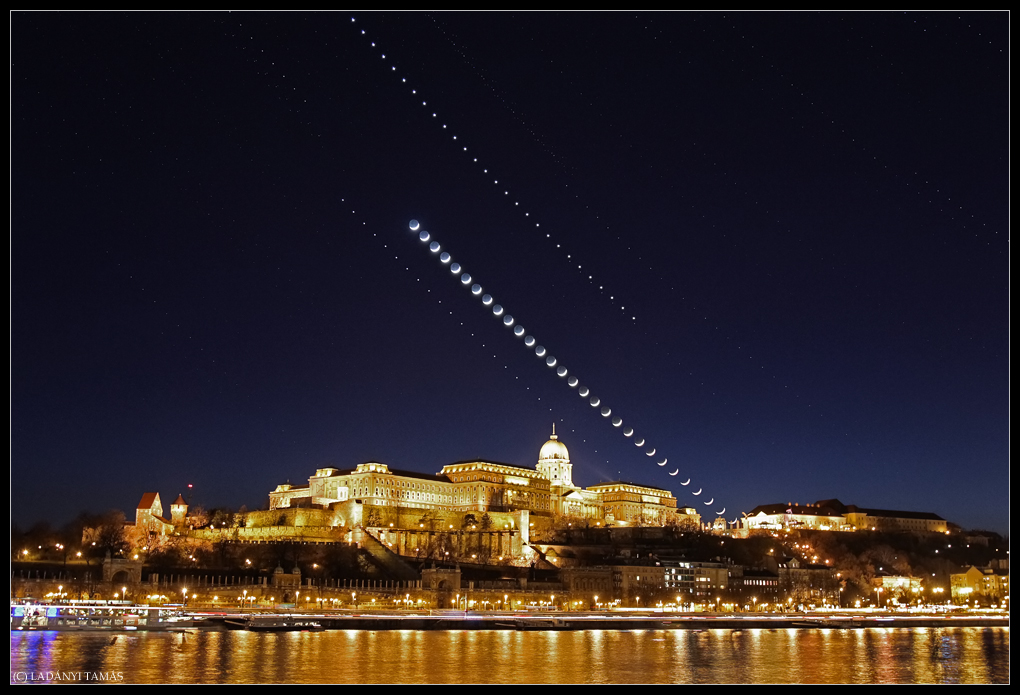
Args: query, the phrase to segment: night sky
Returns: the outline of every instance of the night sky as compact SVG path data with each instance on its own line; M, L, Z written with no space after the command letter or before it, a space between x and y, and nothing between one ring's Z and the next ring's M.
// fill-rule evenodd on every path
M16 13L11 16L11 500L14 522L65 521L81 511L132 510L144 491L159 491L165 505L192 483L194 504L258 508L278 483L304 484L318 466L348 467L370 460L429 474L454 461L479 458L532 467L553 423L571 455L575 483L625 480L669 489L710 520L725 506L728 520L760 504L833 498L866 507L934 512L965 527L1007 531L1009 522L1008 312L1009 16L1005 13L355 14L211 13ZM413 218L548 352L540 359L407 227ZM551 354L591 393L583 399L543 359Z

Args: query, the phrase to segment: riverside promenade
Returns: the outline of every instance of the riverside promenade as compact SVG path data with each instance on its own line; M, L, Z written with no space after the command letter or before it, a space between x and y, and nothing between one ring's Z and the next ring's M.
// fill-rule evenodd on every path
M326 629L381 630L652 630L675 629L699 630L716 629L844 629L906 627L973 627L986 626L1009 627L1008 613L839 613L738 613L679 613L648 611L540 612L465 611L461 610L401 611L282 611L271 613L239 612L223 613L198 610L192 614L211 626L252 616L313 620Z

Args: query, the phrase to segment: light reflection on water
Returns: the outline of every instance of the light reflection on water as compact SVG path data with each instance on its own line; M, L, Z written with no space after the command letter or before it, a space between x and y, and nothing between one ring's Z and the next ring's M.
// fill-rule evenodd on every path
M163 683L803 683L1009 683L1009 628L880 628L849 630L826 629L513 632L509 631L350 631L258 633L239 631L179 633L10 633L12 683L16 672L122 672L124 682Z

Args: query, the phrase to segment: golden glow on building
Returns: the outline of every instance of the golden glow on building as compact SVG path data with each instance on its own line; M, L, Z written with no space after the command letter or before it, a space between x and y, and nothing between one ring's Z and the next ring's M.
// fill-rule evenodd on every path
M288 483L279 485L269 494L271 510L298 507L330 508L334 505L353 502L364 505L429 509L456 512L510 512L522 510L542 515L579 517L596 520L649 525L663 525L677 516L676 500L670 491L620 481L600 484L584 489L572 484L572 466L566 445L553 432L549 440L541 446L536 469L483 460L458 462L444 466L439 473L432 475L394 469L381 462L365 462L348 471L329 466L317 469L306 487L294 487Z

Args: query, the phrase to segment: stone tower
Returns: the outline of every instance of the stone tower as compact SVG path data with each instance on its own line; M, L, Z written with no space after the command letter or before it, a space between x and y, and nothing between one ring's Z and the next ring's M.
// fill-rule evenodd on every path
M188 504L180 493L177 498L171 505L171 520L174 525L182 525L185 523L187 516Z

